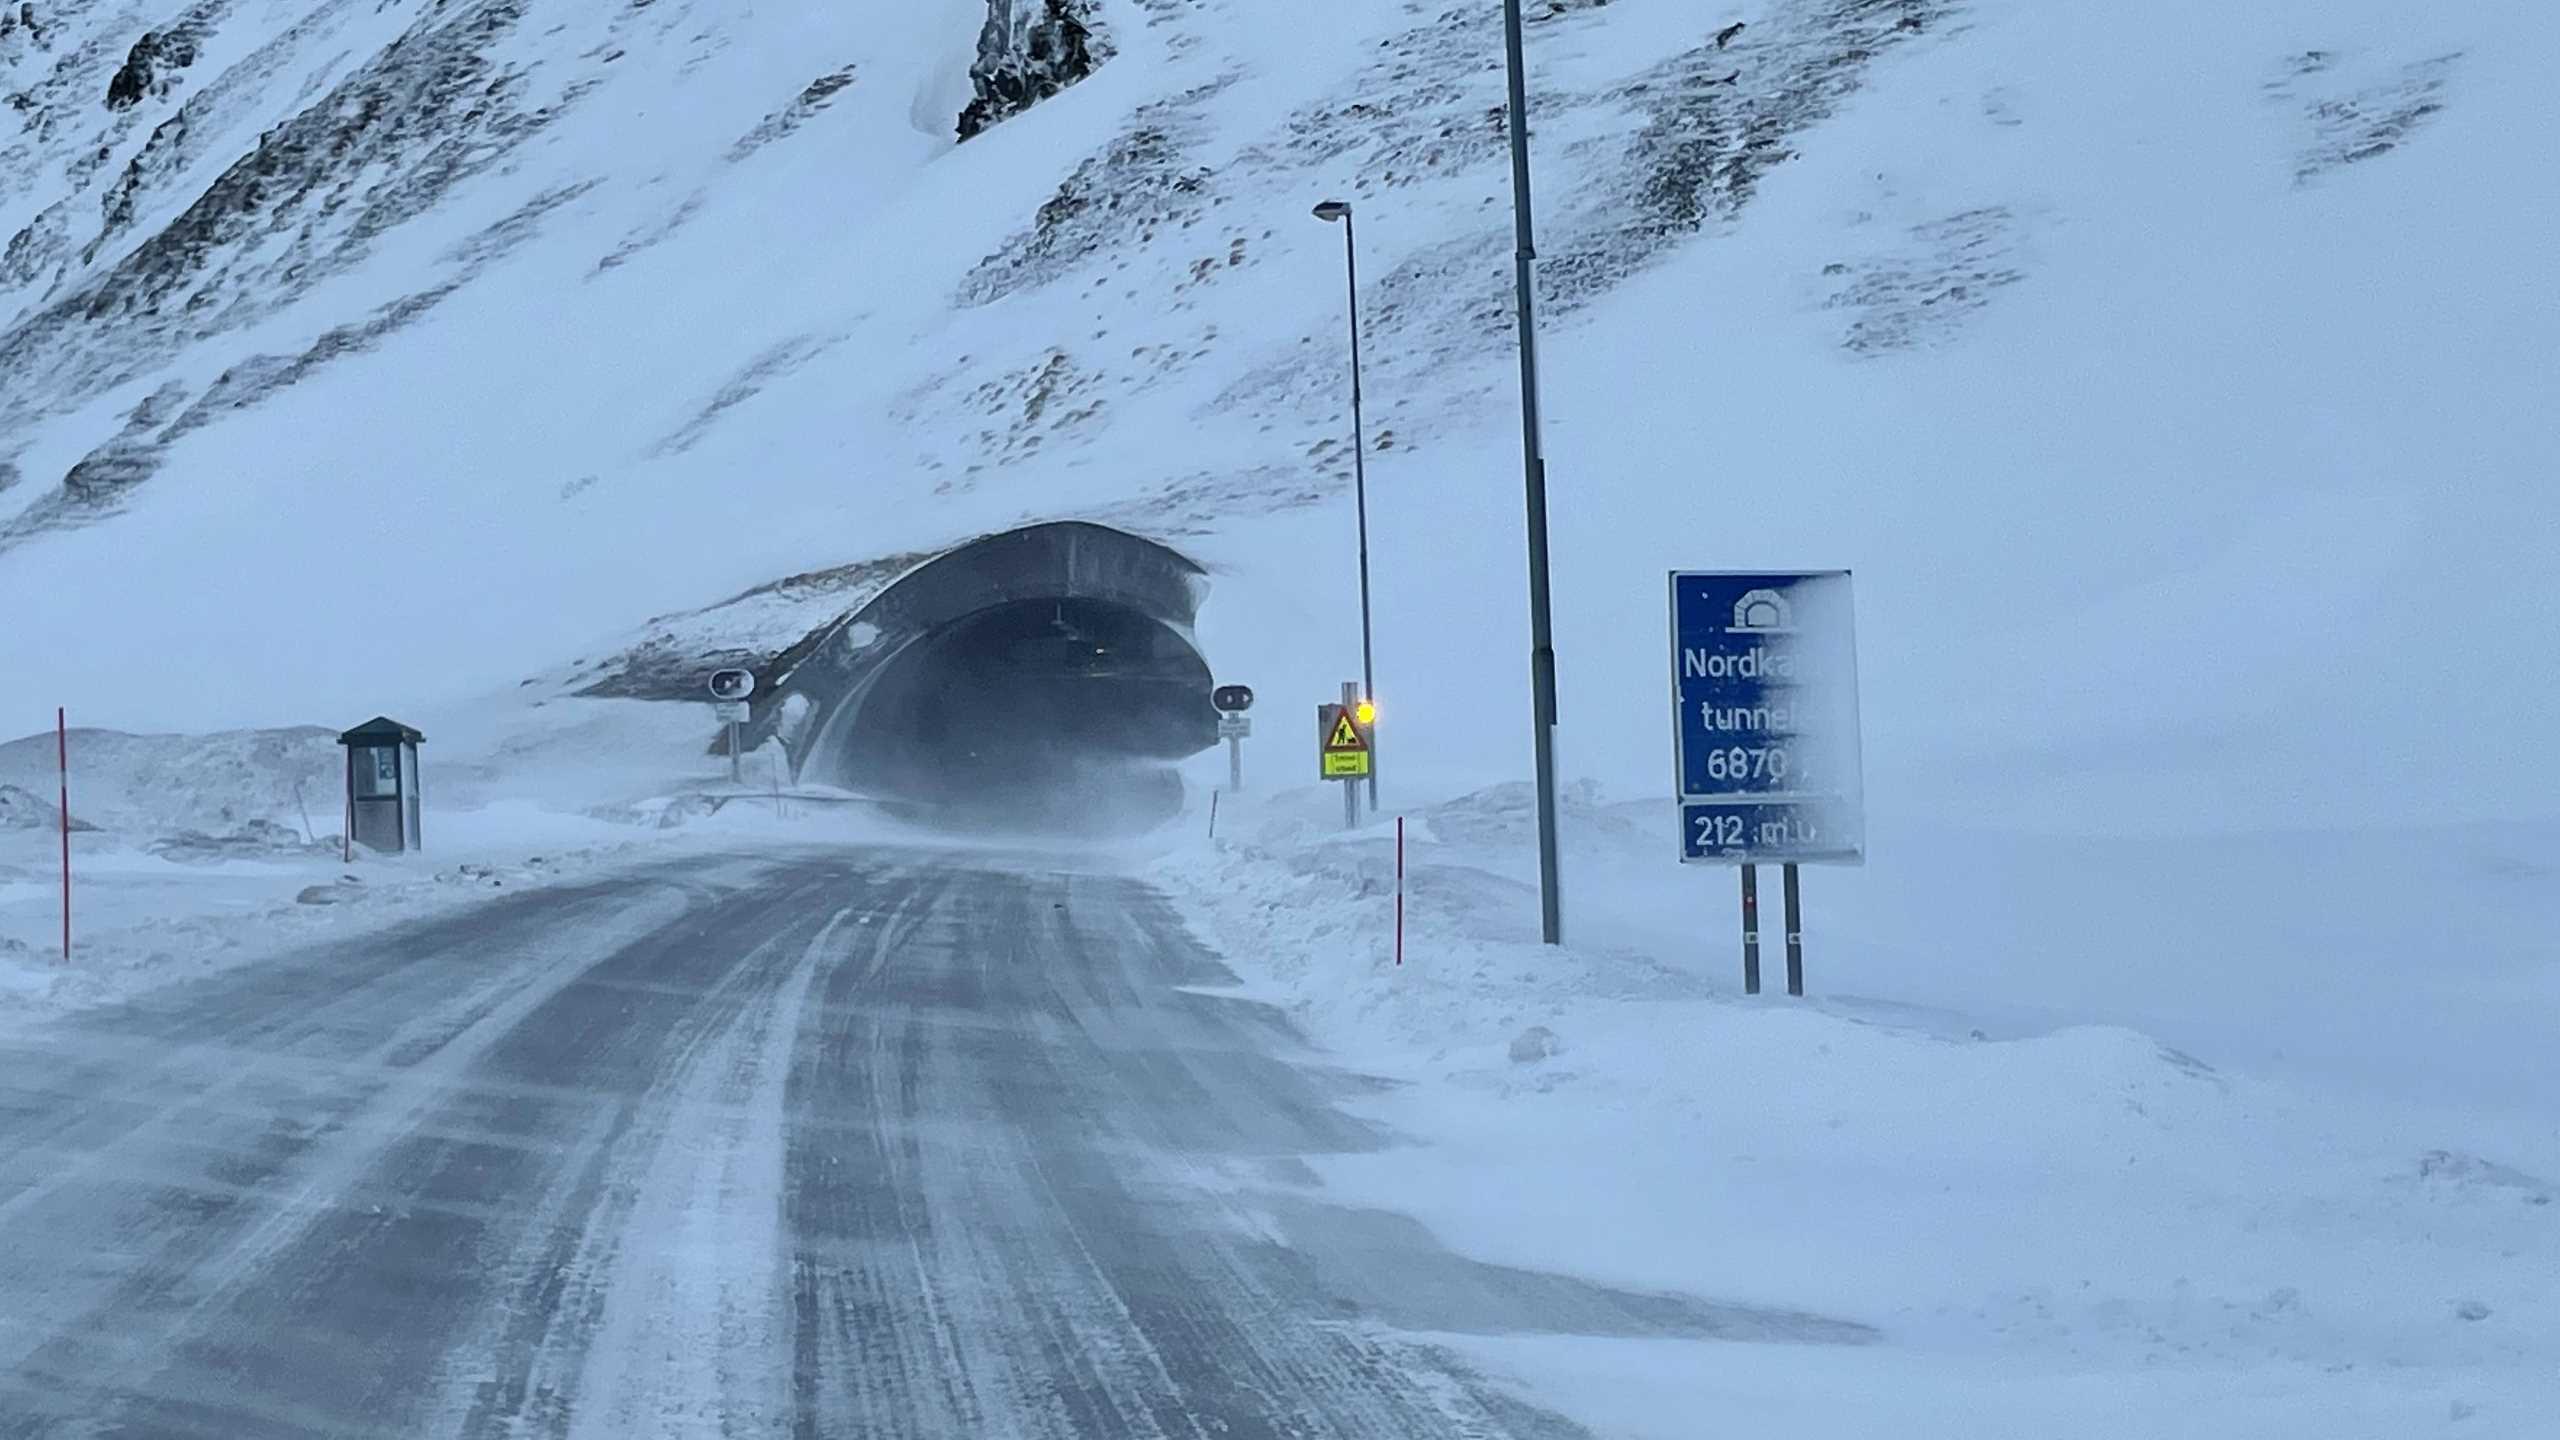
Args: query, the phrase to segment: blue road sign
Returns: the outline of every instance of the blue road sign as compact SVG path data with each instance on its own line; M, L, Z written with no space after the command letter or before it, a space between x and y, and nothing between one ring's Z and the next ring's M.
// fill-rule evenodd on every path
M1685 861L1708 863L1860 863L1863 858L1863 806L1852 598L1848 571L1677 573L1671 575L1676 768Z

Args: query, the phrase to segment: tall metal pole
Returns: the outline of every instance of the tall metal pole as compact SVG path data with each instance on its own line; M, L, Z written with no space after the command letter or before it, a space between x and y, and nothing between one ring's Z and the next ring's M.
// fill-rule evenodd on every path
M1553 731L1557 721L1556 668L1551 619L1546 491L1538 383L1534 297L1534 241L1521 0L1504 0L1504 20L1508 83L1508 121L1515 204L1515 252L1521 375L1529 579L1533 713L1543 940L1550 945L1562 943L1562 931Z
M1348 204L1343 209L1349 303L1352 384L1351 406L1355 437L1354 459L1356 508L1358 515L1358 553L1362 616L1362 642L1363 656L1362 699L1375 703L1368 534L1365 499L1365 445L1359 317L1357 303L1356 252L1354 217ZM1369 804L1374 812L1378 803L1378 782L1374 739L1372 735L1371 771L1367 783Z
M67 963L71 956L72 926L71 820L68 801L67 730L67 710L58 706L57 720L60 832L62 859L62 958Z

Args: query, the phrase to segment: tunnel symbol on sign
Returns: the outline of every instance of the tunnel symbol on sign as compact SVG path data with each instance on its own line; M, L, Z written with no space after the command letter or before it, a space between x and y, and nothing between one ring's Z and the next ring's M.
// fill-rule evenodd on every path
M1775 589L1762 588L1747 591L1735 601L1734 620L1728 633L1792 633L1795 629L1791 604L1783 594Z

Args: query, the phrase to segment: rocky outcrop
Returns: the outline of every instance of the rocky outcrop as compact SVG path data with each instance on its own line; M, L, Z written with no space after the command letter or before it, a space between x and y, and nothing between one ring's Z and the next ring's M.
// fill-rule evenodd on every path
M196 62L200 39L192 27L182 26L166 32L145 32L129 51L127 59L110 81L106 99L107 109L118 110L130 108L152 94L166 90L176 74Z
M24 0L14 7L0 0L0 42L16 40L23 36L27 44L40 44L45 41L47 27L40 21L32 0Z
M53 803L19 786L0 783L0 830L25 830L56 831L63 826L63 812ZM94 831L97 827L74 817L68 827L74 832Z
M1089 74L1106 54L1091 29L1093 0L988 0L989 14L970 73L975 97L958 117L957 134L963 141L1055 94Z

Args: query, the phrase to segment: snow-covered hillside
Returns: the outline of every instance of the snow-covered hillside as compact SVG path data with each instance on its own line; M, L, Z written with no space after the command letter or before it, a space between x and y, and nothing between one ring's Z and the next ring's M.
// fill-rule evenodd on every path
M1224 575L1206 623L1216 662L1287 694L1339 678L1347 639L1337 238L1305 208L1336 193L1360 205L1375 428L1381 679L1403 731L1477 778L1518 766L1521 676L1497 29L1492 8L1116 0L1091 9L1093 75L963 144L954 140L990 17L984 0L848 9L791 5L50 0L0 32L0 461L7 674L108 724L214 726L456 701L584 657L641 622L791 574L926 549L1017 519L1094 516L1176 539ZM1660 774L1653 573L1674 563L1851 563L1863 571L1877 799L2094 830L2547 813L2541 730L2511 662L2549 625L2555 283L2543 261L2555 103L2531 64L2555 26L2536 6L2163 5L2143 16L2009 0L1777 0L1712 14L1669 0L1532 7L1570 766L1631 790Z
M342 934L640 833L671 791L717 779L704 712L576 692L635 652L662 668L777 654L926 555L1007 525L1080 517L1160 539L1210 570L1197 636L1219 678L1253 683L1268 716L1217 844L1168 830L1132 850L1318 1039L1407 1084L1375 1107L1436 1147L1328 1165L1329 1185L1411 1213L1473 1255L1857 1312L1893 1342L1846 1357L1468 1342L1609 1435L1690 1435L1704 1406L1812 1434L2528 1435L2547 1403L2560 955L2560 690L2547 662L2560 621L2560 368L2558 7L2178 0L1529 0L1572 948L1529 947L1526 646L1500 25L1493 0L899 0L0 0L0 741L71 715L77 749L88 981L53 970L52 737L0 749L0 991L66 1005L250 955L268 936ZM1671 863L1663 571L1848 565L1857 571L1871 863L1807 874L1814 1003L1737 1003L1732 878ZM1390 832L1338 837L1290 718L1358 671L1341 237L1308 209L1332 197L1358 208L1385 802L1413 817L1414 965L1388 966ZM336 886L333 729L384 712L425 728L431 863L378 865L363 905Z
M1360 207L1381 685L1406 795L1449 794L1524 773L1526 696L1496 7L1117 0L1070 8L1090 75L960 143L959 114L989 94L1032 100L1064 80L1055 7L953 0L886 6L389 0L27 3L0 47L0 671L31 730L60 702L84 723L159 730L514 713L643 635L646 618L754 596L695 625L724 651L779 651L828 613L827 591L761 588L1044 518L1092 517L1170 540L1214 571L1200 636L1220 672L1301 702L1354 672L1339 234L1306 213L1328 195ZM2534 62L2560 35L2544 7L2168 3L2143 12L2006 0L1767 0L1709 13L1681 0L1541 3L1531 18L1566 771L1632 798L1664 774L1659 573L1673 566L1847 564L1859 569L1870 798L1902 884L1948 889L1940 831L2169 837L2311 827L2446 853L2432 826L2553 816L2552 687L2532 662L2555 624L2560 286L2547 263L2560 107Z

